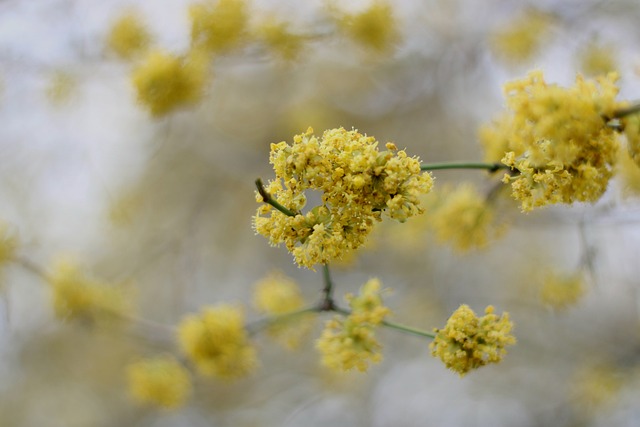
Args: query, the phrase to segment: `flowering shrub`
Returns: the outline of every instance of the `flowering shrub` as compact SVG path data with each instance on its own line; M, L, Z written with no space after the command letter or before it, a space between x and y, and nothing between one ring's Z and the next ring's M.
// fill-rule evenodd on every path
M82 409L97 401L119 408L119 424L152 424L168 410L178 411L179 422L243 425L294 425L297 419L271 421L263 413L267 407L305 412L307 394L370 387L367 421L375 425L404 424L403 415L429 425L449 425L459 414L428 420L408 412L385 420L376 399L394 409L414 400L429 415L458 409L431 406L425 393L386 391L391 377L414 382L464 406L475 400L473 381L483 384L482 398L501 396L504 384L553 380L531 389L547 406L528 396L518 409L557 406L567 424L588 425L600 410L615 407L616 396L637 387L637 311L630 295L636 295L634 233L609 234L599 227L635 223L633 203L640 191L640 105L627 100L634 83L617 51L623 45L594 37L574 39L576 70L565 85L555 69L515 70L503 86L504 111L495 115L490 93L499 91L497 67L522 66L574 28L574 16L562 7L520 10L508 24L499 17L488 27L474 6L452 2L436 11L432 6L386 1L302 3L287 14L270 2L254 3L244 0L200 0L184 7L179 35L154 14L128 10L107 19L99 51L83 40L77 57L97 60L71 71L46 63L43 88L38 114L55 114L56 131L69 128L71 142L100 125L95 147L75 157L77 147L63 145L42 158L63 163L47 169L45 160L22 164L15 131L25 125L8 126L0 186L7 223L0 222L1 319L11 330L8 363L24 363L25 382L4 377L0 391L0 425L43 425L41 411L62 406L49 384L71 389L75 420L61 418L60 425L106 425L106 410L83 418ZM76 157L98 176L110 161L118 166L100 186L106 200L94 201L98 189L75 200L67 186L85 184L73 174L58 182L46 173L71 170ZM24 85L2 84L0 114L10 114ZM535 411L526 420L476 420L477 424L545 424ZM62 240L82 255L47 265L63 248ZM101 135L112 131L111 144L124 143L129 151L113 156ZM20 396L27 396L36 407L15 416ZM95 82L113 72L121 85L103 87ZM88 231L95 204L108 212ZM48 371L31 368L42 360L63 363ZM572 328L584 324L586 332L580 349ZM116 108L94 111L111 96L118 97ZM574 364L586 354L603 359ZM41 293L51 307L36 307ZM51 205L38 206L39 194ZM65 233L55 221L64 217ZM75 244L93 238L94 245Z

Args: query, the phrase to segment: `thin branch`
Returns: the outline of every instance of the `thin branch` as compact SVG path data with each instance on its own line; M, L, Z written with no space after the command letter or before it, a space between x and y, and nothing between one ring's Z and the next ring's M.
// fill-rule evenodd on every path
M442 163L426 163L421 165L421 170L424 171L440 170L453 169L483 169L493 173L501 169L510 169L510 166L500 163L467 162L446 162Z
M284 214L288 216L292 216L292 217L297 215L297 213L285 207L279 203L266 191L260 178L258 178L255 182L258 191L264 202L272 206Z

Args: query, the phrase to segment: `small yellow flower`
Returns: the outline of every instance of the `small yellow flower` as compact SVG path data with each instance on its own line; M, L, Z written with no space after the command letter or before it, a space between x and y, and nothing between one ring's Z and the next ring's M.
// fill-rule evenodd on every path
M116 319L121 320L130 312L130 306L126 294L122 288L86 276L75 263L67 260L61 260L55 266L53 271L47 279L52 288L54 309L56 316L62 319L82 320L92 322Z
M268 333L280 341L289 348L296 348L302 339L309 331L313 323L314 314L308 313L289 316L286 315L302 309L304 305L304 300L301 294L298 284L291 279L279 273L273 273L256 284L254 296L254 305L259 312L276 317L268 326Z
M586 291L585 278L583 273L579 272L571 275L549 274L545 277L540 295L543 302L548 305L556 309L565 309L577 303Z
M178 340L183 351L203 375L225 378L233 378L247 375L255 369L257 362L255 349L249 342L244 323L244 314L239 308L228 305L221 305L216 307L207 307L203 309L200 315L190 315L184 318L178 329Z
M614 130L607 125L607 120L620 105L615 99L619 89L614 85L618 77L614 74L591 81L578 76L574 87L564 88L546 83L541 71L530 72L527 78L506 84L504 89L509 112L480 134L485 146L498 145L488 150L495 155L500 151L504 151L502 162L512 168L512 173L505 175L503 181L511 185L512 196L520 201L522 210L527 211L553 203L594 202L604 193L611 178L619 144Z
M430 345L432 355L438 357L445 363L446 367L457 372L461 377L471 370L492 363L499 363L506 353L505 347L516 342L515 338L511 333L513 325L509 319L508 313L504 313L499 317L493 313L494 307L488 306L485 311L485 316L478 318L474 312L466 305L461 305L451 316L443 329L436 329L437 336Z
M375 337L375 330L390 312L388 308L384 307L380 295L380 283L378 279L371 279L362 287L358 296L347 296L351 309L351 314L344 318L337 316L326 323L325 328L316 343L316 348L322 353L322 365L336 371L348 371L354 368L362 372L366 371L372 363L377 363L383 359L380 351L382 347Z
M147 57L133 72L132 80L137 92L138 101L150 110L152 116L162 116L177 108L183 107L197 102L203 95L208 73L207 57L195 51L184 57L176 56L159 51L153 51Z
M227 50L238 45L245 39L249 17L245 0L218 0L214 5L210 2L192 4L189 10L191 21L191 41L193 47L202 48L209 52L214 53Z
M136 401L160 406L169 409L174 409L183 406L192 390L191 378L189 372L172 356L167 355L138 361L129 365L127 370L130 394Z
M123 59L130 59L135 57L144 52L148 47L151 41L151 37L145 26L137 15L133 13L126 13L114 22L109 33L107 40L107 47Z
M360 13L354 14L348 14L339 18L337 22L339 27L352 39L359 44L377 52L383 52L387 51L395 45L400 39L397 22L394 17L393 9L390 3L382 0L374 0L369 8Z

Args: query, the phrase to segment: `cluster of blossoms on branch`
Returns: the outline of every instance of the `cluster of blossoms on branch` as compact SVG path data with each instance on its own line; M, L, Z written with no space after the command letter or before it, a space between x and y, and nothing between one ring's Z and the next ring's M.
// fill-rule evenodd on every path
M462 305L452 314L443 329L436 329L436 337L430 346L433 355L439 357L447 367L457 372L462 376L471 370L487 364L499 362L506 353L505 346L515 344L516 339L511 335L512 325L507 312L499 317L495 314L492 306L487 306L484 316L479 317L466 305Z
M429 192L432 186L432 177L427 173L421 172L418 158L408 156L404 150L400 150L392 143L387 143L383 152L378 149L378 141L355 130L348 131L342 128L327 130L319 139L310 127L305 133L295 136L292 145L285 142L272 144L270 159L277 177L266 186L266 190L275 201L286 208L286 213L266 203L260 206L254 219L256 232L267 237L272 245L283 243L293 255L297 264L309 268L317 264L325 264L341 259L364 244L375 223L380 221L383 214L402 222L422 212L420 205L420 196ZM320 203L303 213L309 194L314 191L322 193ZM257 202L266 202L263 194L257 194Z
M605 191L612 174L619 144L618 134L608 123L624 104L615 100L618 90L615 84L617 76L613 73L594 81L578 76L574 87L566 88L546 83L540 70L530 73L526 78L508 83L504 88L508 111L491 125L481 130L481 138L492 161L499 159L514 172L504 176L504 182L511 185L513 197L520 202L523 211L530 211L535 208L556 203L593 202L599 199Z

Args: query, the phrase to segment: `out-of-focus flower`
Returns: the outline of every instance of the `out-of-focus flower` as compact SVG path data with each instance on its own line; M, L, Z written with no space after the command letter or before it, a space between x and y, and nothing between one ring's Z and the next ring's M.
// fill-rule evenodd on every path
M191 21L191 38L192 46L198 49L203 49L211 53L215 53L227 50L242 43L246 36L249 17L245 0L220 0L214 3L210 2L196 3L192 5L189 10Z
M342 15L337 18L337 22L338 26L346 35L359 44L372 50L380 53L388 51L400 40L398 25L394 15L392 4L382 0L374 0L370 6L365 10L359 13Z
M304 301L297 283L291 279L279 273L272 273L256 284L253 301L256 309L260 312L274 317L267 329L268 333L285 344L289 348L296 348L300 341L309 331L312 325L315 314L311 313L298 314L291 316L286 316L303 308Z
M76 264L68 260L61 260L55 266L52 272L47 279L52 289L54 311L57 316L62 319L80 320L92 322L108 320L123 320L131 309L127 296L122 287L102 282L86 276Z
M362 287L358 296L351 295L347 297L351 308L351 314L344 318L337 316L327 322L323 331L315 346L322 353L322 364L335 371L348 371L354 368L362 372L366 371L372 363L378 363L382 358L380 351L382 347L375 337L375 330L391 311L382 304L381 291L381 284L379 280L374 278L369 281Z
M131 59L146 51L151 41L151 36L141 20L135 13L128 13L123 15L113 23L107 38L107 44L108 48L120 57L124 59Z
M529 9L520 16L512 21L504 27L493 33L490 39L490 44L494 52L501 58L509 62L516 63L526 61L535 55L538 51L543 42L547 37L554 22L554 18L550 15L534 9Z
M138 361L129 365L127 370L130 394L136 400L141 403L147 403L171 409L183 406L192 390L190 374L173 356L162 356Z
M556 309L565 309L577 303L586 292L585 278L583 272L579 272L569 275L556 274L552 273L546 276L543 283L540 294L541 300L546 304Z
M176 56L158 51L153 51L147 57L133 72L132 80L137 92L138 101L146 107L153 116L162 116L178 108L193 104L203 96L204 90L208 75L208 69L207 56L197 52L193 51L187 56Z
M257 364L256 351L249 341L246 329L245 329L243 312L239 308L228 305L222 305L215 307L207 307L203 309L200 315L190 315L183 319L178 328L178 337L181 348L202 374L222 378L232 378L245 376L254 370Z

